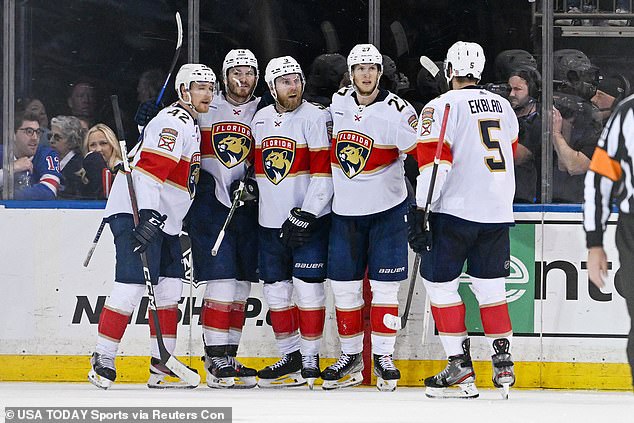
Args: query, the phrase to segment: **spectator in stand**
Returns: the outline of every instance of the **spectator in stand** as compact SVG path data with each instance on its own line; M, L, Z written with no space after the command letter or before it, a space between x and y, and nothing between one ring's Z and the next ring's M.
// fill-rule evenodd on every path
M137 124L140 128L144 127L165 105L162 101L156 106L156 101L163 85L165 77L164 73L159 69L154 68L146 71L142 73L139 79L137 87L137 98L139 105L136 113L134 119Z
M342 79L347 70L346 58L336 52L335 54L323 54L316 57L313 62L310 68L310 73L307 78L304 99L321 104L328 107L332 100L332 95L339 90Z
M83 140L82 151L87 152L83 160L81 177L82 181L81 196L87 199L107 199L118 165L123 161L121 151L116 137L114 133L107 125L99 123L88 130Z
M37 115L27 112L16 112L15 117L14 158L13 164L14 174L14 200L55 200L61 177L59 169L59 159L57 153L49 147L43 146L39 144L40 129ZM3 170L0 169L0 187L4 182ZM0 162L2 162L3 149L0 149Z
M50 134L49 125L49 121L46 109L42 101L36 98L25 97L27 98L19 99L16 102L16 111L25 111L33 114L37 116L41 131L39 143L44 146L49 146L49 138Z
M516 188L514 202L521 203L533 203L539 199L541 174L541 118L539 98L539 86L541 78L537 70L528 66L520 66L519 68L511 72L508 82L510 89L509 101L515 112L519 123L519 141L514 155L515 175Z
M56 116L51 121L51 147L59 154L59 167L62 174L62 183L59 194L60 199L77 199L81 198L82 179L81 181L83 158L80 148L85 132L79 118L72 116Z
M70 110L70 115L78 118L82 123L82 127L87 128L94 124L97 106L97 99L96 84L90 80L85 78L81 78L71 85L69 95L67 99L67 103Z

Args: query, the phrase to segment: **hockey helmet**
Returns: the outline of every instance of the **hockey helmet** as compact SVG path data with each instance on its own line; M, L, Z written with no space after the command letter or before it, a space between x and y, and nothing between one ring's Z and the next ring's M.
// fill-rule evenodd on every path
M191 63L182 65L177 74L175 80L175 88L179 99L189 105L191 105L191 101L186 101L182 96L180 89L181 85L185 85L185 89L189 90L192 82L207 82L215 85L216 81L216 77L212 69L205 65L201 64L194 64Z
M227 84L227 72L230 68L240 66L248 66L253 67L256 73L256 77L254 87L256 87L259 76L258 63L254 54L249 49L232 49L227 54L224 59L222 68L223 82L226 88Z
M284 56L282 57L274 58L270 60L266 67L265 74L265 80L270 90L273 97L277 100L277 93L275 87L275 79L281 76L292 74L299 74L303 86L305 83L305 78L300 65L292 56Z
M445 76L448 82L455 77L469 77L477 80L481 80L481 75L485 65L485 58L483 49L478 43L458 41L451 46L447 53L447 57L444 63Z
M347 58L348 71L352 81L352 69L354 65L361 64L375 64L379 66L379 79L382 72L383 62L383 56L373 44L357 44L351 50Z

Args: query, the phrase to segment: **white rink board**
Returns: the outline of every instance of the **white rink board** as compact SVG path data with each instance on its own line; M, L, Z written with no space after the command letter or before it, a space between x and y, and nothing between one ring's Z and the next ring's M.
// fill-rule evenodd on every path
M0 317L5 324L0 325L0 354L49 355L89 355L93 350L97 331L95 315L90 323L88 316L110 292L114 273L114 248L110 231L106 228L88 269L83 267L82 263L101 219L102 210L69 209L0 209L0 259L0 279L4 287L0 302ZM534 300L534 333L529 336L516 336L514 346L515 360L534 361L625 362L625 335L628 329L628 319L623 298L614 290L613 277L618 266L614 238L614 225L610 226L605 239L608 256L614 263L604 294L611 294L609 301L596 301L589 296L587 271L581 268L586 258L585 241L579 213L533 213L516 213L517 220L539 222L543 217L547 224L535 226L535 260L550 265L556 261L569 270L567 289L565 273L557 268L548 272L544 300ZM425 293L419 278L408 326L398 338L395 359L445 359L431 323L425 345L421 344ZM275 357L277 353L270 327L265 320L267 308L262 299L261 285L253 285L240 355L251 357ZM136 311L120 347L121 355L148 355L148 328ZM194 326L192 332L188 323L179 328L177 355L202 354L201 335L198 317L194 316ZM332 299L329 294L325 338L322 355L326 357L339 356ZM483 337L474 337L472 351L475 360L488 359L490 353ZM194 290L195 308L201 306L203 287ZM190 288L188 284L183 289L184 300L180 307L181 312L185 312ZM407 293L407 284L403 284L400 295L403 304ZM88 305L87 312L76 313L79 304Z

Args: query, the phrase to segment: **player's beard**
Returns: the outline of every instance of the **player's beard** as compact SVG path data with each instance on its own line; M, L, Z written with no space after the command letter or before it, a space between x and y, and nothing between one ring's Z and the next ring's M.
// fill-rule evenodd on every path
M277 100L282 108L286 111L292 111L296 109L300 105L302 100L301 91L297 91L295 98L289 98L289 96L282 96L278 95L278 99Z
M369 96L373 94L377 88L378 86L378 81L376 81L371 87L369 90L363 85L359 85L355 84L355 86L359 95L364 96Z
M231 99L239 103L244 103L249 100L252 94L253 90L253 86L246 83L241 83L237 80L227 80L228 90L228 94Z

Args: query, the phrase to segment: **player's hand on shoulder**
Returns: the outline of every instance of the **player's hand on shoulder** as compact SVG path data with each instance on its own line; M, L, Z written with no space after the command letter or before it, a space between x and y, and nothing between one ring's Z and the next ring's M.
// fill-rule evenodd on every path
M160 237L162 236L162 230L168 215L161 215L158 211L150 209L143 209L139 211L139 224L133 229L134 243L134 251L141 253L145 252L149 245Z
M433 241L431 229L428 222L426 229L423 227L424 215L424 211L413 206L408 213L408 240L410 246L415 253L420 254L424 252L431 251Z
M302 210L298 207L291 210L287 219L283 224L280 233L280 241L286 246L292 248L297 248L305 244L309 240L317 220L316 216L311 213Z

